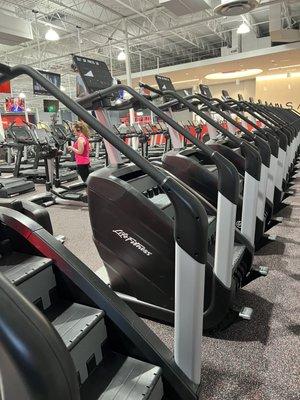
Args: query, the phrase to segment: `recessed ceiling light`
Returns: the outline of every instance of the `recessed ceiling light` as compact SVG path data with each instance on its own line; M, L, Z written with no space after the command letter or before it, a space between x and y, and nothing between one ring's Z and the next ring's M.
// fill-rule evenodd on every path
M210 74L206 75L205 78L211 80L218 80L235 79L252 76L260 74L263 71L260 69L244 69L246 70L241 70L229 72L222 72Z

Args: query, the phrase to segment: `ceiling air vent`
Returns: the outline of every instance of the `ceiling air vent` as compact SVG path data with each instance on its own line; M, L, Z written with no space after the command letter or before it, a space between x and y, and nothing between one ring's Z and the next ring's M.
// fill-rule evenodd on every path
M220 15L225 16L232 16L239 15L250 12L252 10L258 6L259 2L259 0L221 0L221 4L214 8L214 12Z

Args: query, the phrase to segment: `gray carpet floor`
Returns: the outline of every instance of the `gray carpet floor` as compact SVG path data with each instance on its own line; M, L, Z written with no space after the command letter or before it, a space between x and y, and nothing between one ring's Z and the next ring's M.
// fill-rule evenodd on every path
M236 303L254 308L253 320L238 322L215 337L204 337L201 399L210 400L292 400L300 399L300 283L300 172L293 181L294 195L285 200L288 205L277 215L284 216L283 222L269 232L277 235L277 241L268 244L255 255L255 264L269 266L269 275L253 282L240 292ZM88 210L83 208L55 205L48 209L52 219L55 233L66 235L65 245L93 270L99 272L102 262L93 243L89 219ZM171 350L173 346L173 329L150 321L145 321ZM40 187L38 191L44 190Z

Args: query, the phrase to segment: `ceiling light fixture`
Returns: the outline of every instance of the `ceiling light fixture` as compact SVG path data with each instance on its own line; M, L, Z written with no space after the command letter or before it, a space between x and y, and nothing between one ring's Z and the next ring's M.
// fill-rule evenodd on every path
M49 41L58 41L60 39L59 35L53 28L49 28L45 35L45 39Z
M244 22L242 22L238 28L237 30L237 34L245 34L250 32L250 27Z
M244 69L246 70L241 70L229 72L220 72L206 75L205 78L209 80L218 80L235 79L248 77L257 75L261 73L263 71L260 69Z
M125 61L126 59L126 52L125 54L124 50L121 50L117 57L118 61Z
M22 99L25 99L26 98L26 94L24 92L20 92L18 97Z
M61 91L64 92L66 91L66 88L65 87L61 85L60 88Z

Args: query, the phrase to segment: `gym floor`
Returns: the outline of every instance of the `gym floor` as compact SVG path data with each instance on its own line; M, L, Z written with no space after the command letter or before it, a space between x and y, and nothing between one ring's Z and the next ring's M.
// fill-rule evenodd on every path
M299 399L300 371L300 344L299 340L300 328L300 287L299 283L300 249L300 171L294 178L292 189L296 193L284 201L289 205L277 215L284 217L283 222L272 229L269 233L277 235L277 240L270 243L258 252L255 258L255 264L269 266L269 275L253 282L239 293L238 304L254 308L254 315L250 322L240 321L214 337L204 337L201 400L290 400ZM102 273L102 262L93 243L87 208L80 208L76 206L66 206L56 205L49 208L55 235L62 234L66 236L65 245L79 258L98 274ZM149 321L145 321L171 350L173 345L173 328ZM44 191L44 186L37 186L38 193Z

